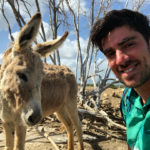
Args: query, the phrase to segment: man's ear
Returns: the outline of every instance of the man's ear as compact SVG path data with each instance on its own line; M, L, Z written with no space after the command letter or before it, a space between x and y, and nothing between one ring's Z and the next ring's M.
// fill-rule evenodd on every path
M41 56L45 57L55 50L62 45L65 40L66 39L68 35L68 31L67 30L61 38L46 42L39 44L37 44L37 45L33 47L33 51L34 50L39 53L41 54Z

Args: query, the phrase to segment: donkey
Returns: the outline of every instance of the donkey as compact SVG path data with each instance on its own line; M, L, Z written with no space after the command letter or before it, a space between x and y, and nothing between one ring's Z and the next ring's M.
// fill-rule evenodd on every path
M83 150L83 145L81 124L79 118L77 108L77 85L75 77L71 70L65 66L49 65L45 63L42 63L41 56L47 56L51 52L57 48L63 43L69 33L67 31L61 38L40 44L38 44L32 47L31 44L35 39L41 24L41 15L38 11L22 29L10 48L6 50L4 55L3 62L0 73L0 99L2 102L1 118L3 126L5 138L5 150L24 150L25 145L25 141L26 131L27 126L31 126L37 124L41 119L41 118L49 115L55 112L58 118L64 125L66 129L68 137L68 150L74 150L74 134L73 130L75 127L78 138L78 149Z

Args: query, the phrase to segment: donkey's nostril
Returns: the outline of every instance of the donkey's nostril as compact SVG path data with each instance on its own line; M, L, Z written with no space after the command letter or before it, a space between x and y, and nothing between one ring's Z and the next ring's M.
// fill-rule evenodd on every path
M34 123L34 119L32 114L31 116L29 116L28 120L30 123Z
M34 125L38 123L41 119L42 118L40 114L38 113L34 113L36 114L33 114L28 117L28 121L30 125Z

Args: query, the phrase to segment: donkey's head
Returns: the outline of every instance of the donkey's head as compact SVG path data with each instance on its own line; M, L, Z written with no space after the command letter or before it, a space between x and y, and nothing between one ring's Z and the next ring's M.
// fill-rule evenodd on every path
M42 62L40 58L41 56L45 56L52 51L61 45L62 43L66 38L68 34L68 32L65 33L60 39L47 42L40 44L34 46L34 48L31 47L32 42L34 41L39 29L41 22L41 14L37 12L24 27L20 32L18 36L12 45L12 47L5 52L4 57L4 61L1 67L1 71L0 78L1 80L0 85L0 89L2 98L4 102L9 104L7 105L15 112L19 114L25 124L29 125L33 125L40 121L42 117L41 100L41 85L42 79L44 75L43 70L43 66Z

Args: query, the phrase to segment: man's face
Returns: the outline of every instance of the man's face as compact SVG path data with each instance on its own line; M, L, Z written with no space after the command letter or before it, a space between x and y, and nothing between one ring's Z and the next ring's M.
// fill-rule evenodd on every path
M102 43L103 51L108 60L109 65L112 70L116 76L118 78L126 85L130 87L135 87L133 88L139 87L145 83L149 80L150 80L150 49L143 36L138 32L132 29L127 26L121 26L123 27L119 27L108 33L107 37L102 40Z

